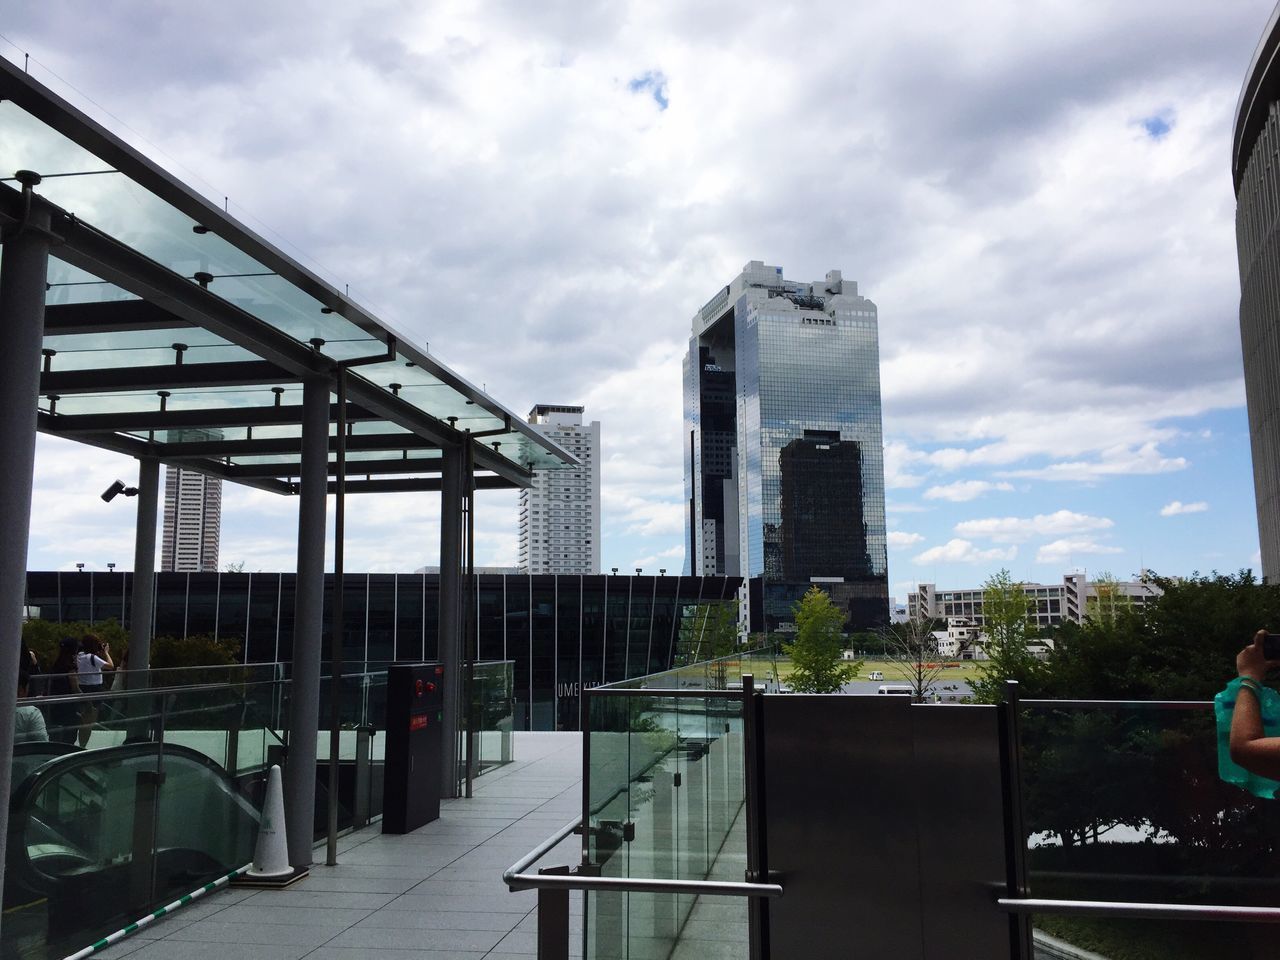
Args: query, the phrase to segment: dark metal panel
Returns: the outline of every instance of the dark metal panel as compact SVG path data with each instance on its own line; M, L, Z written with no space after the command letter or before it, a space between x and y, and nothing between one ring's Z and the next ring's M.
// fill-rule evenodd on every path
M46 305L45 336L85 334L96 334L144 330L192 328L191 323L145 300L126 300Z
M771 957L843 960L923 960L914 793L911 705L907 698L774 695L762 697L762 734L765 739L762 784L767 822L764 841L766 869L784 885L786 896L768 905L768 937Z
M170 364L161 366L108 368L45 372L40 377L40 394L68 395L82 393L106 393L116 391L141 392L164 389L199 388L231 386L276 385L283 383L296 382L299 378L266 361L248 361Z
M396 478L365 480L347 480L346 489L347 494L364 493L425 492L438 491L442 488L440 476ZM513 485L502 477L488 476L479 476L474 478L475 489L512 489ZM336 492L336 483L330 482L330 492Z
M921 898L924 908L919 915L927 960L948 960L959 955L1006 960L1011 956L1008 919L992 903L993 891L1004 888L1005 850L998 709L990 705L912 705L910 711L914 748L915 828L918 832Z
M160 457L168 459L278 455L298 455L301 451L301 437L287 438L256 438L232 440L203 440L160 444L157 451ZM347 452L354 452L438 449L434 442L412 434L397 432L381 434L356 434L347 436L345 445ZM337 436L331 436L329 440L330 453L337 450ZM424 466L423 472L439 472L439 460L434 467ZM350 461L349 467L358 466L358 461Z
M158 406L152 411L68 415L59 413L50 420L47 432L70 436L83 433L155 431L194 428L239 427L266 425L293 425L302 423L302 406L297 404L273 406L172 410L160 410ZM378 421L384 419L355 406L348 406L347 422ZM330 404L330 422L337 420L337 404Z
M397 459L348 461L347 472L354 477L388 474L415 474L438 473L439 469L438 461L420 459ZM241 481L247 478L278 477L297 477L300 468L298 461L273 461L261 463L233 464L228 469L228 477L233 480ZM336 462L329 461L330 475L336 468ZM208 461L190 461L195 469L199 469L198 464ZM184 468L189 461L183 461Z

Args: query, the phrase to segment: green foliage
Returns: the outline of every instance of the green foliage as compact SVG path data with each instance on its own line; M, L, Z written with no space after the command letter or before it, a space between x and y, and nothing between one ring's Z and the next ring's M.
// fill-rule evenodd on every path
M178 637L162 636L153 639L151 649L151 667L157 669L165 668L232 665L238 662L239 644L231 640L200 634L182 638Z
M676 666L698 663L730 655L739 649L738 636L738 618L739 602L735 600L701 603L683 617L680 628L680 640L676 660Z
M789 681L793 691L801 693L835 693L856 676L856 666L842 661L844 614L819 587L813 586L795 606L796 635L794 641L785 646L793 667Z
M1032 601L1024 592L1022 584L1013 580L1007 569L1003 569L984 582L983 613L987 660L980 666L980 675L971 684L975 699L982 703L996 703L1004 698L1004 683L1014 679L1029 690L1035 690L1044 671L1041 663L1027 650L1027 640L1032 635L1029 617Z
M76 621L62 623L37 619L27 621L22 624L22 638L30 649L35 652L44 670L48 670L56 659L62 638L71 637L79 641L88 633L95 633L110 645L113 658L118 660L125 650L128 640L128 634L115 618L94 623Z

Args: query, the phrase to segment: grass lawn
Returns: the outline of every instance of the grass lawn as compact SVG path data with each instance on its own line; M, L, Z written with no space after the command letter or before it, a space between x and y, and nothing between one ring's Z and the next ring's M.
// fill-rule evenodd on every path
M907 679L907 671L901 666L890 661L867 659L855 679L868 681L870 672L878 670L883 673L885 682L901 681ZM972 661L955 661L948 664L939 675L938 682L945 683L957 680L967 682L979 676L979 665Z

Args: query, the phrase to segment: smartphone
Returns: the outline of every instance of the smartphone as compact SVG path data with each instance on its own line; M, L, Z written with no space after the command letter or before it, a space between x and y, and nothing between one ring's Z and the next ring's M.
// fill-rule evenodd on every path
M1280 660L1280 633L1267 633L1264 639L1263 651L1265 660Z

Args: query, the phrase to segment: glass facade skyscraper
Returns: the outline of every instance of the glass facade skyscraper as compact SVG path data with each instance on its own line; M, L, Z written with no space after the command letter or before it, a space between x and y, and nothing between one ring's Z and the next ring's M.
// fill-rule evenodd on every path
M752 621L766 615L770 625L791 620L790 605L810 583L819 582L848 613L854 629L886 620L888 603L877 309L835 270L822 281L803 284L785 280L781 268L752 261L696 315L685 365L685 463L689 573L748 577L760 583Z

